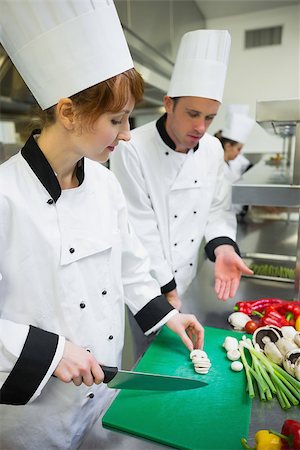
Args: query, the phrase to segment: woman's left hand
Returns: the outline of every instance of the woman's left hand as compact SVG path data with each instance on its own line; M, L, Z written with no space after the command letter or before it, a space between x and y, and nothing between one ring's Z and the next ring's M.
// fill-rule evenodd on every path
M179 313L175 315L166 323L167 327L177 334L181 338L183 342L190 351L194 349L202 349L204 342L204 329L194 315L190 314L185 314Z

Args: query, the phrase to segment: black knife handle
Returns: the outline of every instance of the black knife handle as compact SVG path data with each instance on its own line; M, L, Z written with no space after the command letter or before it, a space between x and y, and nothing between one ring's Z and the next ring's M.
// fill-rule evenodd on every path
M117 367L113 367L109 366L100 365L101 368L104 373L104 378L103 383L107 383L111 381L117 374L118 373L118 369Z

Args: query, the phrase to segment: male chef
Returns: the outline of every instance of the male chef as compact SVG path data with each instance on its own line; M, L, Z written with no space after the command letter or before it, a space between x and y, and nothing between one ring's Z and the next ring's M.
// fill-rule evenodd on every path
M166 113L157 120L133 130L130 142L121 142L111 161L111 167L119 179L128 202L130 217L136 231L150 254L152 275L158 280L162 291L167 297L170 303L178 309L182 307L181 298L195 276L197 268L199 248L204 237L206 242L205 251L209 259L215 262L215 291L218 298L224 300L234 296L238 288L241 275L252 273L239 256L239 250L235 241L236 233L236 219L230 208L229 190L224 187L224 153L219 140L208 134L207 130L217 113L221 105L231 41L227 30L197 30L186 33L181 40L167 95L163 99Z

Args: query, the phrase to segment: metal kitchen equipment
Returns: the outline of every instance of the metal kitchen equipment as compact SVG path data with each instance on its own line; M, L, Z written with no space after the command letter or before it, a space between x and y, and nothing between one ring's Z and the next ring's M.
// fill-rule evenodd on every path
M233 185L232 194L232 202L249 205L274 206L294 208L298 208L300 212L300 99L288 99L286 100L264 101L257 102L256 115L256 121L267 131L282 137L283 141L284 155L279 164L269 165L266 162L266 158L264 158L249 171L244 174L241 180ZM299 213L298 239L295 258L296 263L295 272L294 295L295 300L300 298L300 214ZM286 260L286 256L282 256L282 261ZM266 259L273 259L266 256Z
M195 389L202 387L207 386L207 383L201 380L192 378L182 377L140 372L119 370L117 367L105 366L100 366L104 373L104 378L103 382L107 384L108 387L115 389L145 390L158 391L177 391Z

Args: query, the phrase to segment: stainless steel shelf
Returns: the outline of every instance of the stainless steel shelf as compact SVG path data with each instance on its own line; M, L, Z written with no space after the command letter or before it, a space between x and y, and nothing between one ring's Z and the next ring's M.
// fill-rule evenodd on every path
M256 121L269 132L282 137L288 144L289 148L287 157L288 161L292 163L292 184L296 185L300 185L300 99L283 99L285 100L265 101L258 101L256 107ZM294 151L292 156L292 144L294 144Z
M269 165L268 162L269 157L265 157L250 169L246 172L238 182L233 185L232 190L232 199L233 203L262 206L295 207L300 207L300 185L292 185L292 175L289 167L285 167L284 159L279 165Z
M265 206L271 206L295 208L300 208L300 99L281 100L256 102L256 121L267 131L282 137L284 143L287 143L288 152L283 157L278 164L272 165L266 156L243 176L232 188L232 199L233 203L250 205ZM299 217L298 230L298 239L297 248L295 249L296 257L294 292L294 298L299 300L300 296L300 219Z

